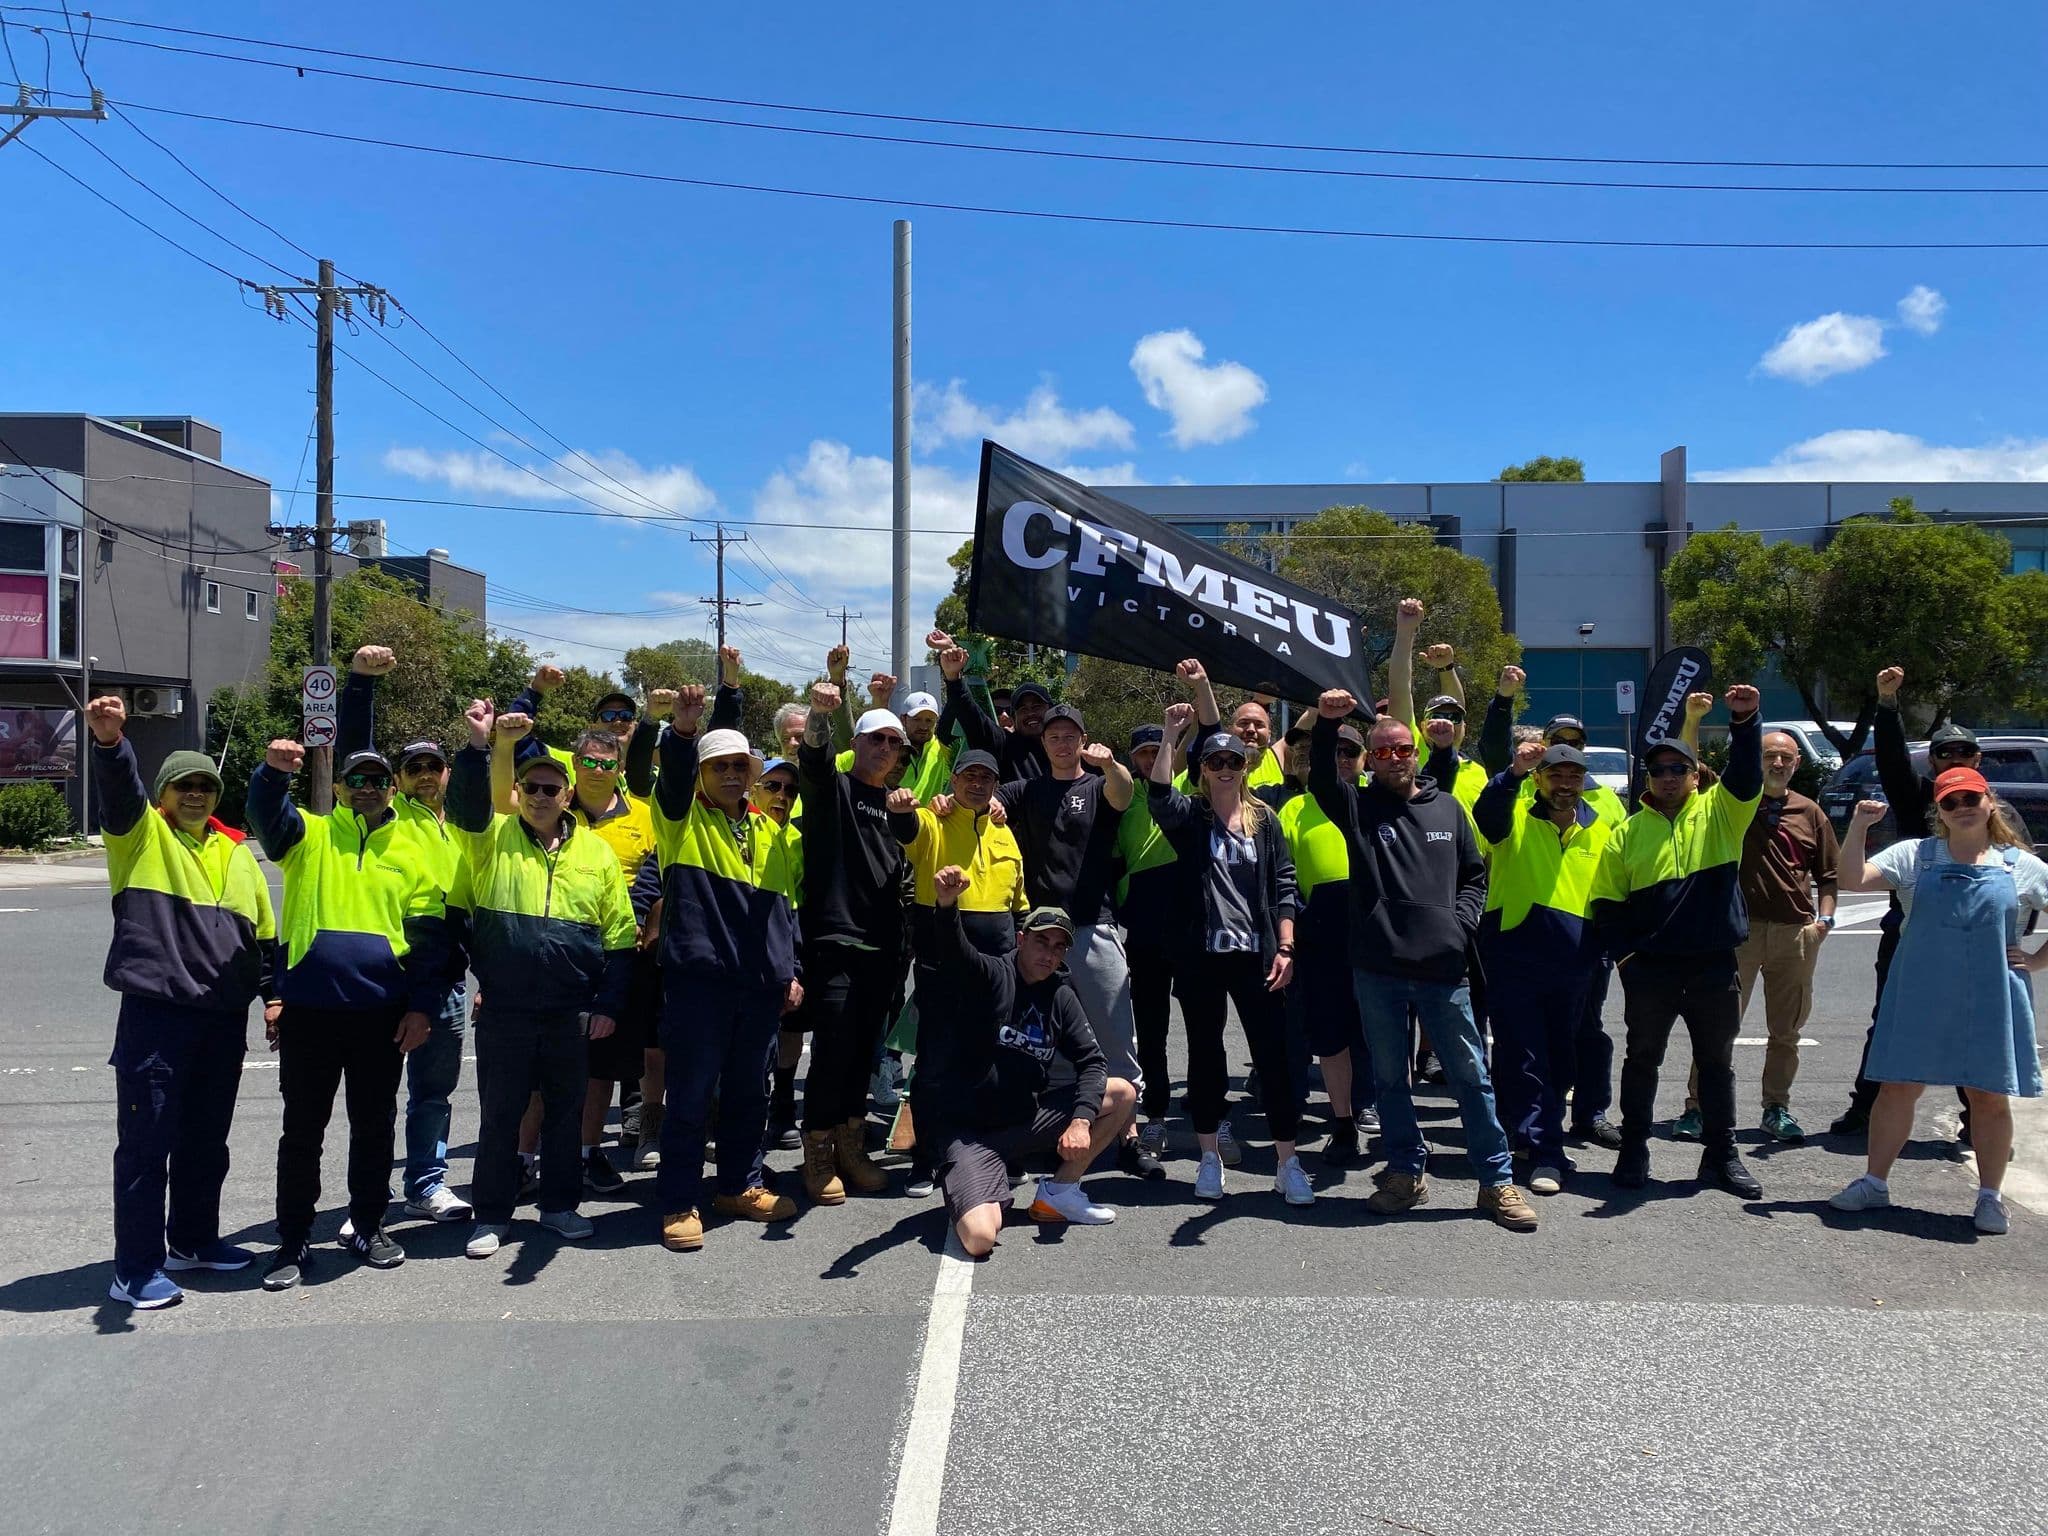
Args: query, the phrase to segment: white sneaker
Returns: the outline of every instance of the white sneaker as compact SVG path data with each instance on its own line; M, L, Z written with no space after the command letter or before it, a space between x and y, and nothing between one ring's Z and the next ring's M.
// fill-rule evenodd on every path
M1277 1169L1273 1182L1273 1191L1282 1195L1287 1204L1295 1206L1308 1206L1314 1202L1314 1190L1298 1156L1291 1156Z
M352 1216L346 1216L338 1233L337 1242L345 1246L354 1238L355 1230Z
M1065 1183L1047 1178L1040 1178L1029 1212L1033 1219L1042 1221L1054 1219L1082 1225L1110 1224L1117 1217L1114 1209L1090 1202L1079 1183Z
M934 1176L928 1172L919 1172L908 1180L905 1186L905 1195L910 1198L917 1199L929 1198L935 1193L936 1187Z
M1860 1211L1887 1207L1891 1204L1888 1187L1867 1174L1860 1176L1828 1200L1832 1208L1843 1211Z
M1973 1220L1977 1233L1989 1235L2003 1235L2009 1231L2009 1217L2001 1195L1998 1191L1980 1188L1977 1195Z
M1225 1178L1222 1160L1218 1152L1203 1152L1201 1157L1195 1182L1195 1193L1197 1198L1207 1200L1220 1200L1225 1191Z
M647 1172L657 1170L661 1162L661 1155L658 1142L642 1141L637 1144L630 1160L630 1167L635 1171Z
M1549 1165L1541 1165L1533 1169L1528 1186L1531 1192L1543 1195L1554 1195L1561 1192L1563 1180L1562 1170Z
M540 1225L566 1239L579 1240L591 1236L595 1230L593 1224L574 1210L540 1213L538 1219Z
M1242 1157L1242 1148L1234 1136L1231 1123L1227 1118L1219 1122L1217 1133L1217 1154L1224 1165L1234 1167L1240 1164Z
M479 1224L473 1228L465 1249L467 1257L474 1259L484 1259L496 1253L508 1231L507 1225Z
M472 1206L457 1197L444 1185L437 1185L421 1197L406 1201L404 1208L405 1215L438 1222L452 1222L469 1219L473 1216Z

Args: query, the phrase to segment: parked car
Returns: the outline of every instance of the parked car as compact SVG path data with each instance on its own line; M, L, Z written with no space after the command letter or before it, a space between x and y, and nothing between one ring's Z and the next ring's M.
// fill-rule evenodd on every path
M1629 760L1626 750L1610 747L1589 747L1585 749L1588 760L1588 774L1595 782L1608 788L1626 800L1630 789Z
M2038 849L2048 846L2048 736L1981 736L1981 769L1992 790L2025 824L2019 829ZM1845 832L1856 801L1863 799L1886 800L1878 777L1874 753L1866 749L1845 764L1823 791L1819 801L1839 835ZM1872 827L1866 846L1876 850L1902 835L1890 813ZM1915 771L1924 775L1927 770L1927 743L1919 742L1908 745ZM1922 835L1922 829L1914 828L1903 835Z
M1818 769L1823 782L1842 767L1842 753L1829 739L1818 723L1811 721L1774 721L1763 723L1765 733L1780 732L1791 735L1799 743L1805 760ZM1855 721L1829 721L1832 727L1846 739L1853 737Z

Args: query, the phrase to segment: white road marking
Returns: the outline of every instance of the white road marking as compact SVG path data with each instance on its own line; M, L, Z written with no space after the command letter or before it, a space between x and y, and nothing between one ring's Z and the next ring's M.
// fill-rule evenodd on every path
M957 1393L964 1326L973 1283L974 1264L959 1246L956 1233L950 1231L934 1287L911 1414L906 1427L886 1536L936 1536Z
M1850 908L1838 908L1836 916L1836 931L1847 928L1880 921L1889 909L1889 902L1860 904Z
M1767 1046L1770 1042L1768 1037L1737 1037L1733 1043L1738 1046ZM1807 1048L1816 1047L1818 1043L1814 1038L1801 1036L1798 1042L1801 1047Z
M0 907L0 914L26 914L36 912L41 909L30 907Z

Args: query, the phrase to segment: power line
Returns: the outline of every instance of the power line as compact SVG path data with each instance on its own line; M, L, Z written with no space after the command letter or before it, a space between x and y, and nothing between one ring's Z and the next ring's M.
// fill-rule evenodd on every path
M412 142L198 112L130 100L117 103L130 109L192 120L446 157L668 185L752 193L838 203L1108 226L1436 244L1570 248L1744 251L1928 252L1933 251L2031 251L2048 249L2048 241L1755 241L1509 235L1291 225L1102 214L860 194L670 174Z
M151 224L80 178L66 167L44 154L32 144L20 140L20 147L72 182L93 197L168 245L237 285L238 289L256 289L261 286L243 278L203 256Z
M2048 162L1844 161L1777 159L1723 159L1450 150L1202 136L884 112L704 94L517 72L383 55L213 31L99 16L100 24L441 73L718 106L859 120L1061 137L1230 149L1463 162L1632 166L1686 169L2048 171ZM26 14L58 14L48 7L0 6ZM102 41L149 47L137 39L103 37Z

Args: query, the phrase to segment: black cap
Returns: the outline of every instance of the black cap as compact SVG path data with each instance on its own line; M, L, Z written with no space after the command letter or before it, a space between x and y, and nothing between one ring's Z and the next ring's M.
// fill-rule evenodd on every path
M622 691L612 691L603 695L592 704L591 717L595 721L603 709L615 701L625 705L637 714L639 709L638 700L632 695Z
M1020 703L1028 697L1036 697L1047 703L1051 703L1051 695L1043 685L1035 682L1026 682L1014 686L1008 693L1013 705Z
M1930 750L1951 743L1960 742L1975 747L1979 744L1975 733L1968 728L1951 722L1943 725L1932 733L1929 739Z
M1539 760L1538 767L1548 767L1564 764L1574 765L1584 768L1590 766L1586 755L1576 747L1567 743L1557 743L1548 747Z
M1236 755L1240 760L1249 760L1249 750L1245 743L1234 734L1227 731L1218 730L1203 738L1195 758L1198 763L1217 751Z
M1139 725L1132 730L1130 738L1130 750L1134 752L1142 747L1163 745L1163 727L1157 724Z
M1023 920L1022 931L1026 933L1049 930L1056 930L1066 933L1070 939L1074 936L1074 927L1071 919L1064 909L1053 906L1038 906L1031 909Z
M1643 762L1647 765L1658 753L1668 751L1676 753L1689 763L1698 766L1698 757L1681 737L1667 737L1648 746L1643 753Z
M349 754L336 770L336 779L363 767L374 767L390 777L393 771L390 763L381 753L366 747Z
M449 758L438 743L432 740L419 740L405 745L398 754L397 761L402 765L418 757L430 757L438 761L444 766L448 765Z
M1439 695L1429 700L1425 708L1425 718L1442 718L1462 721L1467 717L1464 704L1452 695Z
M1587 735L1586 728L1580 718L1567 714L1560 714L1552 717L1544 726L1544 736L1546 741L1560 730L1572 730L1583 736Z
M1048 727L1056 721L1063 720L1071 722L1085 735L1086 729L1082 715L1078 709L1070 705L1060 704L1052 707L1047 711L1041 728Z
M996 758L989 752L979 749L969 749L961 753L952 764L951 773L956 775L972 768L982 768L1000 777L1000 770Z

